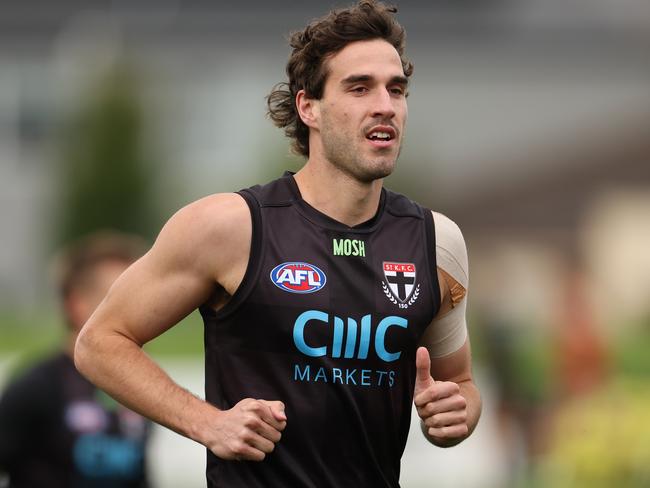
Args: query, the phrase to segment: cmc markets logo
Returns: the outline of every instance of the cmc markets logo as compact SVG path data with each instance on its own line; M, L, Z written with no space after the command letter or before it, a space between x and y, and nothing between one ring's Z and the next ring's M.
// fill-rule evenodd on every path
M348 358L367 359L370 346L372 344L378 357L387 363L400 359L401 351L387 351L385 338L389 333L389 329L396 327L404 329L408 329L408 321L402 317L394 316L384 317L374 329L372 325L372 316L368 314L363 316L360 321L360 334L357 333L358 321L348 316L347 320L318 310L310 310L300 314L295 321L293 331L293 337L296 348L306 356L315 357L329 356L333 358ZM305 329L324 325L333 328L333 337L330 349L327 344L307 344Z
M311 264L302 262L287 262L274 267L270 274L270 278L275 285L284 291L303 294L316 292L324 287L326 283L326 276L324 272L317 267Z

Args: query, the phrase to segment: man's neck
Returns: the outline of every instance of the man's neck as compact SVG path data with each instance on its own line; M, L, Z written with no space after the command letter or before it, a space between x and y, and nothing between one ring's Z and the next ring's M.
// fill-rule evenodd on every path
M360 182L349 175L339 170L329 163L309 160L302 169L295 174L295 179L303 199L314 208L328 216L350 227L360 224L369 220L376 215L380 199L383 180L379 179L369 183Z

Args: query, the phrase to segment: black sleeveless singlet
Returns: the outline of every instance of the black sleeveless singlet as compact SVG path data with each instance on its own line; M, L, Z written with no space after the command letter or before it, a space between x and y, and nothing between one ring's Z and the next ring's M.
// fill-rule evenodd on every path
M205 322L206 400L223 410L248 397L285 402L287 425L274 451L261 462L223 461L208 451L207 472L208 487L357 488L399 487L400 460L408 435L415 375L415 353L420 337L438 311L440 298L435 255L435 236L432 213L403 196L383 189L377 214L371 220L351 228L326 216L303 201L293 176L288 173L276 181L239 192L250 208L252 219L252 242L248 266L243 281L229 303L217 312L207 306L200 309Z

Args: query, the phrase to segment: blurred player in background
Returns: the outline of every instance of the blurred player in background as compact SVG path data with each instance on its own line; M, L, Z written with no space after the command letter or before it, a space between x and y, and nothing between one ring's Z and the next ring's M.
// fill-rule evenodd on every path
M148 487L145 465L145 450L149 427L146 419L120 405L78 373L74 366L72 355L78 333L117 277L145 251L144 242L135 237L107 231L88 236L71 245L60 253L55 263L55 273L67 327L64 348L54 356L35 365L9 385L0 400L0 471L9 475L9 487L51 488L64 487Z
M404 59L404 31L393 16L395 10L375 1L363 1L349 8L335 11L290 36L292 51L287 67L288 83L277 86L269 97L270 118L291 137L294 149L308 159L300 171L238 193L212 195L183 208L166 223L151 251L124 273L79 335L74 361L85 375L129 406L160 423L203 444L208 450L208 487L399 487L400 458L407 440L413 401L422 422L423 433L433 445L451 447L471 435L482 409L479 393L473 382L465 316L467 284L467 253L461 232L452 221L384 188L382 179L392 173L403 141L407 112L406 96L413 65ZM181 388L141 350L142 345L165 332L198 306L205 321L206 401Z

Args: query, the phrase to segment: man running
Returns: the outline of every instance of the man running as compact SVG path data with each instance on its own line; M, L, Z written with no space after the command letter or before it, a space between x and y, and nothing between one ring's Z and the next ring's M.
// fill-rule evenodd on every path
M288 81L269 94L269 114L291 139L295 150L307 158L301 171L237 193L212 195L186 206L168 221L151 250L122 276L80 334L75 353L76 364L86 376L133 409L208 447L207 479L209 487L399 487L400 460L407 438L413 401L422 420L423 433L433 444L444 447L458 444L472 432L480 415L481 399L472 378L470 352L465 321L467 258L463 237L454 222L382 187L383 179L393 171L403 139L407 113L406 97L412 66L404 57L404 31L394 18L395 9L367 0L317 19L290 38L292 51L287 67ZM175 384L161 368L142 352L142 347L198 307L205 321L206 402Z

